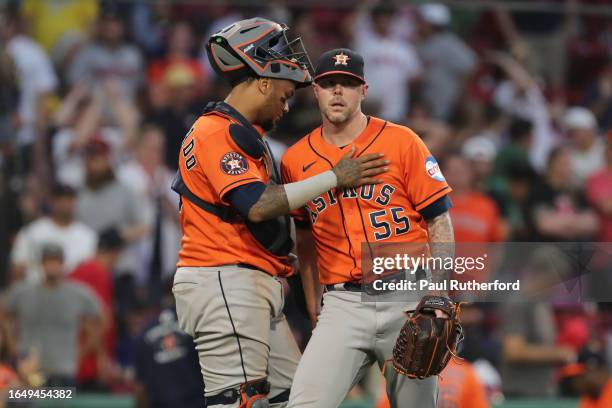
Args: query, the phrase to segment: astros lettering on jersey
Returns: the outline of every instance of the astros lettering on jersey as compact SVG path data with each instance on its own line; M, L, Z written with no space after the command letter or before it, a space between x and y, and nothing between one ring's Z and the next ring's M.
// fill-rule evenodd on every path
M290 148L283 158L281 167L285 183L296 182L333 167L352 145L356 146L355 156L376 152L385 152L385 158L390 160L389 171L379 176L383 183L376 185L367 185L342 191L332 190L310 201L304 211L294 214L297 220L306 219L311 223L318 255L318 267L321 284L332 284L350 281L359 281L361 277L361 242L428 242L428 232L419 211L446 195L452 190L445 180L436 161L420 138L409 128L387 122L371 116L366 129L348 146L341 148L329 143L323 138L320 126Z

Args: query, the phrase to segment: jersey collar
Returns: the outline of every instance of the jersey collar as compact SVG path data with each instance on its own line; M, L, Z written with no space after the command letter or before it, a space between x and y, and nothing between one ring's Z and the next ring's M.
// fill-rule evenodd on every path
M330 159L333 159L341 157L348 152L351 146L355 145L356 149L355 156L359 156L367 150L369 146L375 139L386 125L386 121L375 117L370 116L366 127L352 143L342 148L327 142L322 135L322 128L321 126L314 130L309 137L310 143L312 147L318 154Z

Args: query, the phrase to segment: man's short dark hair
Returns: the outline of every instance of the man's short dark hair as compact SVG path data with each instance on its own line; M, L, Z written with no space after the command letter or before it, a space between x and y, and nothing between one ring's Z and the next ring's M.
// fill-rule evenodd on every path
M515 118L510 125L509 130L510 139L514 142L519 142L523 140L527 137L530 136L533 130L533 123L529 121L518 118Z
M259 78L260 77L253 73L248 73L244 75L231 80L230 84L232 88L233 88L244 82L249 82L258 80Z
M103 231L99 234L98 241L98 251L104 251L121 250L125 246L125 242L119 233L116 228L110 228Z
M76 190L73 188L67 185L61 183L58 183L54 184L51 190L51 195L53 198L68 197L75 197L76 195Z
M52 259L63 261L64 259L64 252L63 248L59 245L54 243L47 243L42 246L41 253L41 261Z

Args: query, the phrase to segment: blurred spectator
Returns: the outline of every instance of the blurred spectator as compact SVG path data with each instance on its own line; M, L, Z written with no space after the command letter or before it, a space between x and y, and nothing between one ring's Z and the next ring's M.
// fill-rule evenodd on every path
M354 27L354 46L356 51L362 54L365 61L365 77L369 85L367 102L373 104L370 109L372 113L385 119L402 123L408 111L410 99L410 84L421 74L421 62L412 44L392 36L391 29L391 22L396 9L388 2L382 1L371 11L372 31L368 32L360 32L360 26Z
M489 180L493 172L493 167L497 153L497 148L492 140L484 136L476 136L466 140L462 148L462 155L469 160L473 172L474 182L474 186L476 190L483 192L487 190Z
M20 352L38 356L41 369L45 376L47 386L63 387L74 386L79 351L84 353L100 348L100 307L94 294L84 287L65 280L65 267L62 247L50 243L42 248L41 263L44 279L39 283L22 282L16 285L7 294L5 308L17 329L12 332L16 335ZM83 347L79 348L77 342L80 328L84 337Z
M495 174L503 178L507 173L510 166L517 166L530 167L529 153L533 140L533 126L532 122L518 118L515 118L509 126L508 132L509 140L505 147L502 148L498 154L495 161Z
M131 12L131 25L133 37L146 55L156 57L160 55L164 46L163 41L171 22L172 14L172 4L169 2L151 2L147 0L134 0Z
M505 189L500 197L503 201L501 207L505 219L509 225L509 235L508 239L511 241L529 241L533 240L532 229L528 223L528 208L533 186L538 180L536 174L530 165L512 164L511 162L505 170Z
M22 0L21 9L24 17L28 22L33 38L42 45L47 53L54 56L65 54L65 48L70 44L84 41L88 34L91 26L95 21L98 14L99 4L98 0L48 0L44 1L34 0ZM60 62L60 57L55 63Z
M595 115L600 128L602 131L606 131L612 128L612 60L609 60L602 69L598 77L587 87L584 101L584 105L590 109Z
M499 215L499 211L494 201L483 193L475 189L474 181L474 171L468 160L460 155L453 155L445 158L443 169L447 181L452 188L451 198L453 205L450 211L454 229L455 242L496 242L504 240L505 236L504 225Z
M40 46L21 32L22 21L18 15L2 12L0 16L0 40L6 45L6 49L16 65L19 90L19 126L16 141L16 145L20 155L20 173L26 173L32 168L36 170L37 176L42 180L48 180L48 161L46 151L49 108L48 104L50 95L55 91L58 82L50 60Z
M498 1L497 16L499 27L508 45L512 50L515 56L525 61L534 75L541 76L555 89L559 89L564 85L568 59L567 54L567 43L568 35L572 32L574 13L579 0L555 0L544 10L522 10L510 13L503 5L506 0ZM516 3L528 3L530 0L520 0Z
M595 235L598 227L596 215L588 205L583 194L572 189L572 176L574 172L569 148L561 146L556 148L551 151L544 179L534 187L528 205L529 210L529 221L534 229L534 240L546 242L555 241L576 241L587 240Z
M113 271L124 246L123 241L116 230L110 229L100 234L96 253L94 257L79 264L68 277L71 280L82 283L94 292L102 308L102 326L101 331L103 346L93 352L80 354L79 365L77 376L77 380L81 389L86 389L90 391L99 391L107 386L113 375L112 369L116 339L116 326L113 315L114 311Z
M17 235L11 256L13 280L25 278L31 282L37 281L42 277L40 267L41 252L44 245L54 243L61 247L64 257L65 272L69 273L77 264L93 255L95 251L97 238L95 233L91 228L75 219L76 192L72 188L59 184L52 188L51 197L51 211L50 216L40 218L23 227Z
M612 242L612 131L607 134L608 141L605 149L606 167L589 177L586 183L586 191L587 199L594 208L599 217L599 229L597 237L597 241L604 242Z
M603 168L604 164L604 144L599 138L597 134L597 126L596 119L592 112L585 108L581 107L572 107L567 110L563 119L564 130L570 143L572 160L573 174L572 180L575 187L579 188L583 186L586 178Z
M4 47L0 46L0 169L4 163L5 157L11 149L19 119L17 110L19 103L19 85L15 63Z
M136 407L167 408L179 406L189 408L204 407L204 388L198 356L192 338L184 333L179 327L174 306L168 303L166 308L160 313L158 317L149 323L137 339L135 348L136 352L135 364L137 385L136 390ZM172 295L165 295L166 299L173 299Z
M576 356L570 347L554 345L557 332L554 315L550 301L546 296L549 287L559 282L559 269L550 263L550 259L559 257L558 251L539 247L533 255L525 254L525 268L523 276L521 292L514 295L523 297L511 299L503 304L501 315L503 342L502 384L505 395L510 398L522 397L539 398L553 397L555 391L553 375L556 366L573 362Z
M281 119L275 128L271 132L275 139L290 146L297 141L309 133L321 124L321 115L314 98L314 94L308 89L303 92L297 92L295 96L289 101L289 110Z
M316 25L314 13L312 13L307 10L296 9L293 13L293 19L290 28L298 36L302 39L303 46L308 52L311 61L318 57L327 49L333 48L333 46L326 47L326 42L323 34ZM307 94L305 93L296 93L296 97L301 94Z
M448 120L453 112L457 100L462 92L468 77L476 67L477 58L474 52L455 34L446 29L450 22L451 16L450 12L446 5L435 3L420 5L419 12L419 23L418 30L419 36L418 51L423 64L423 97L429 107L434 118L444 120Z
M110 146L101 139L90 142L87 148L85 165L86 169L85 187L79 192L77 202L77 218L99 233L111 228L116 228L127 243L137 246L139 241L147 236L149 230L144 221L144 216L136 194L131 186L126 186L117 179L110 159ZM129 252L125 251L117 268L121 272L133 275L139 268L138 260L130 256Z
M194 90L196 79L192 71L181 66L177 66L167 71L163 81L167 94L167 98L162 105L157 106L153 106L153 110L149 116L150 122L160 127L163 131L165 138L165 163L169 168L174 170L178 169L178 153L183 139L191 127L196 118L200 115L203 110L205 105L204 101L196 100Z
M474 364L479 368L486 365L490 366L487 370L491 370L499 376L494 367L499 367L502 347L500 340L493 332L498 328L489 321L492 316L496 316L497 308L488 304L473 302L468 302L461 305L461 322L464 332L464 338L459 347L460 356L469 362Z
M120 163L124 157L128 155L133 147L139 115L136 106L132 104L121 96L118 81L109 79L102 82L99 88L92 88L91 83L81 82L74 86L63 101L55 116L55 122L58 129L53 138L53 156L56 174L56 178L61 182L78 189L84 186L85 180L85 170L86 150L99 141L108 144L113 163ZM104 119L104 106L109 106L116 125Z
M148 68L148 83L153 105L163 105L169 96L165 94L171 90L165 89L172 84L171 76L176 74L182 70L186 71L184 75L189 75L191 79L190 85L194 88L192 95L195 97L203 95L208 84L207 74L201 64L201 61L193 56L194 52L194 41L192 27L186 22L177 22L170 29L167 44L167 49L164 56L151 62Z
M411 129L420 136L434 157L436 157L439 161L443 161L444 157L448 152L451 145L452 147L455 140L454 129L448 124L431 118L429 111L422 101L415 101L410 108L409 115L406 122Z
M0 323L0 396L2 391L19 385L19 377L13 365L15 359L15 355L13 347L14 346L11 342L11 337L6 323L3 319Z
M131 100L135 99L136 92L143 82L143 62L139 49L125 41L126 31L124 22L114 7L110 6L101 11L96 27L96 33L94 41L84 46L76 56L68 71L68 81L71 86L83 81L87 81L95 86L101 81L107 79L116 79L120 82L118 88L122 93L122 97Z
M508 55L501 53L490 53L488 57L489 61L499 67L507 78L496 87L493 96L493 103L506 114L531 122L533 126L533 139L530 145L529 155L532 165L538 170L542 170L545 166L550 149L555 145L557 136L552 126L551 117L546 100L540 88L532 76L514 59Z
M130 252L138 261L139 269L135 274L142 279L152 277L158 285L166 277L173 275L176 269L177 256L180 245L180 228L178 222L178 197L170 188L174 174L164 163L165 151L163 131L157 127L145 124L137 144L134 159L119 168L117 176L119 180L137 194L142 221L151 233L139 243L137 250Z

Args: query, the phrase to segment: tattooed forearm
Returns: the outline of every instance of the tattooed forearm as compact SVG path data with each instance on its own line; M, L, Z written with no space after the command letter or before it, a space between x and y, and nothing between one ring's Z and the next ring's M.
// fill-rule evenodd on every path
M449 213L446 212L428 221L427 222L432 257L437 259L454 258L454 248L455 250L453 228ZM443 269L432 271L432 278L433 282L442 282L447 280L450 276L451 271Z
M282 185L269 184L259 199L251 208L248 215L249 220L253 222L259 222L275 218L282 215L287 214L290 210L289 203L286 195L284 186Z

